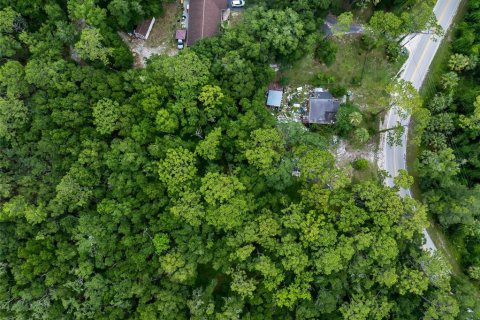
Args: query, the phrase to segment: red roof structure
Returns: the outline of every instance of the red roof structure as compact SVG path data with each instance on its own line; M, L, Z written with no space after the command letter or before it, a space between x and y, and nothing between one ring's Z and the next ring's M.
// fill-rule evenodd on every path
M180 40L185 40L186 38L186 30L184 30L178 29L180 30L176 30L176 32L175 39Z
M277 82L273 82L269 84L268 89L268 90L281 91L283 92L283 87Z
M221 11L227 9L227 0L190 0L189 7L189 19L188 26L187 45L192 45L199 40L208 37L215 35L218 31L221 20Z

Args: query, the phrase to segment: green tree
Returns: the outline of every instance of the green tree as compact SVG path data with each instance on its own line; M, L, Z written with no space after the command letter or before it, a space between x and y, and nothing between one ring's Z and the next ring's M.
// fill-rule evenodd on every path
M442 76L441 81L443 88L449 92L452 93L458 85L459 79L458 74L452 71L447 73Z
M404 11L400 16L407 34L419 34L423 33L432 34L436 36L441 36L445 33L443 29L438 23L437 18L433 10L435 3L434 1L424 1L415 6L415 10ZM399 43L403 41L406 36L400 39L399 38Z
M451 183L453 178L459 173L459 165L456 160L453 150L449 148L446 148L441 150L437 153L427 150L423 151L420 156L420 161L418 164L418 168L420 177L427 177L431 180L446 186Z
M150 60L146 70L155 75L154 77L157 81L161 79L162 83L167 84L172 87L175 95L178 99L192 100L198 97L201 88L208 84L210 76L209 69L209 65L205 60L201 60L193 51L185 50L180 53L179 58L164 56L158 56Z
M412 83L404 80L399 80L392 83L387 87L387 91L390 97L390 101L389 108L396 107L400 117L405 120L408 115L412 114L417 110L421 108L423 103L421 98L417 90L413 87Z
M0 11L0 33L4 34L9 33L13 33L15 30L15 22L19 15L17 12L10 7L3 7L5 8Z
M354 169L359 170L363 170L367 168L368 168L369 163L367 159L359 158L354 161L353 164Z
M193 153L181 147L167 150L165 159L159 162L159 167L158 172L160 180L167 188L169 193L173 196L183 190L188 189L189 185L195 177L197 172L197 169L195 165L195 157Z
M242 193L246 188L236 177L223 175L216 173L208 173L202 180L202 184L200 191L203 196L205 201L208 205L206 213L206 219L208 223L218 228L227 230L235 228L241 225L244 218L246 218L248 210L248 204Z
M319 62L323 62L326 66L330 67L331 66L335 63L336 59L336 53L337 55L338 48L337 44L332 40L328 38L325 38L319 42L316 48L314 53L316 58ZM323 85L324 83L320 84Z
M218 110L222 103L222 100L224 96L221 90L218 86L212 86L208 85L203 87L201 92L199 96L199 100L201 101L204 106L206 114L210 121L214 121L216 117L220 114L219 110Z
M200 141L196 148L196 153L203 158L207 160L214 160L218 158L220 153L220 145L222 134L222 130L219 126L211 132L206 136L204 140Z
M93 107L93 115L94 119L93 122L96 126L96 130L101 134L110 134L118 128L118 122L120 115L119 105L118 102L107 99L102 99L96 103Z
M83 59L93 61L99 61L106 65L110 62L108 59L112 53L112 48L108 48L104 46L103 41L103 37L97 28L87 28L82 30L79 41L75 44L74 48L77 54Z
M302 180L321 184L326 183L329 179L331 173L332 173L331 169L333 168L334 159L332 155L327 151L322 151L317 149L317 150L306 151L301 157L298 162L298 166L301 174Z
M472 114L468 116L462 115L460 115L459 122L460 120L460 125L462 128L471 130L474 132L479 132L480 130L480 96L477 96L475 101L473 104L474 109Z
M394 182L396 186L402 188L406 189L410 188L413 184L414 180L413 177L408 174L408 171L404 170L406 169L401 169L398 171L398 175L394 177Z
M425 315L423 319L427 320L440 319L451 320L455 319L460 310L456 299L452 295L447 292L439 292L434 294L430 301L431 302L425 313Z
M153 243L155 247L157 254L162 254L162 253L170 248L170 241L168 235L164 233L159 233L161 234L156 234L153 240Z
M27 108L22 101L12 98L6 98L0 97L0 138L4 138L8 141L12 141L18 133L20 133L23 127L27 124L28 118L28 112Z
M157 129L161 132L169 133L173 133L177 130L179 126L179 122L177 116L173 113L170 112L166 109L160 109L162 110L158 110L155 121Z
M354 126L354 127L358 127L361 123L363 119L363 117L361 113L359 112L353 112L348 115L350 124Z
M256 281L253 279L248 279L246 273L241 270L236 272L234 271L232 275L232 280L231 287L232 291L233 291L239 294L242 298L248 297L253 298L253 292L255 291L256 287Z
M273 174L275 171L282 154L283 148L283 142L277 130L275 129L258 129L253 131L251 135L252 141L247 145L251 148L246 149L245 156L250 164L257 168L261 174L268 175Z
M449 67L451 71L458 72L462 71L465 69L469 68L471 62L470 61L469 57L461 54L452 54L449 59L448 64Z
M470 266L468 270L469 277L475 280L480 280L480 267L478 266Z
M370 135L367 129L363 128L356 128L354 132L354 141L360 144L365 144L370 139Z
M350 103L346 103L341 105L338 112L336 116L336 121L335 125L338 131L341 136L347 136L357 125L354 124L359 120L358 114L362 115L361 114L359 108L355 105ZM354 121L352 122L352 116Z
M379 11L375 11L368 24L368 25L372 30L373 32L378 38L383 37L387 37L396 38L405 32L402 19L393 13L391 12Z
M3 94L10 98L20 98L28 95L29 91L29 86L25 78L25 73L24 68L19 62L15 61L9 61L1 66L0 71L0 92L3 92Z
M343 12L343 13L339 15L337 19L337 23L332 27L332 31L333 35L338 37L339 36L348 32L353 21L353 16L352 12Z

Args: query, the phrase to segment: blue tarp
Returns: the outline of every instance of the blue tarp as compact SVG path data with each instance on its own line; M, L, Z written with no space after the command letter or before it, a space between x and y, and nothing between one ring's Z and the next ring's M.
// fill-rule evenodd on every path
M269 90L268 95L267 102L267 106L278 107L282 106L281 105L282 98L283 94L283 92L275 90Z

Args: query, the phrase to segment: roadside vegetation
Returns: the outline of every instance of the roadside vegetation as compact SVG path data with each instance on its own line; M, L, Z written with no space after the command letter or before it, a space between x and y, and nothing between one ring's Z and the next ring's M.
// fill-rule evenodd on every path
M424 200L437 223L444 231L459 262L463 273L470 278L467 282L460 273L455 288L462 295L469 295L459 285L471 287L469 302L463 310L469 309L471 314L465 313L460 317L467 319L473 314L480 317L479 295L480 277L480 215L480 184L479 174L480 170L478 149L480 133L480 90L478 54L480 22L478 18L480 13L480 1L469 1L465 15L452 31L452 43L443 49L432 70L432 79L422 92L429 98L426 105L432 115L422 137L422 144L419 150L416 171L420 179L420 186Z

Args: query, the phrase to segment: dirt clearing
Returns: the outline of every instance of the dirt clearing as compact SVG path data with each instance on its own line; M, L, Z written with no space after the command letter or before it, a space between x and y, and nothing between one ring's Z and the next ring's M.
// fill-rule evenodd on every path
M124 32L119 32L120 36L129 47L134 57L134 68L143 68L147 59L154 55L163 55L161 54L172 56L178 54L178 50L176 47L174 36L175 36L175 31L179 25L179 18L178 2L168 3L164 5L164 15L157 18L151 32L149 37L146 41L132 36Z

